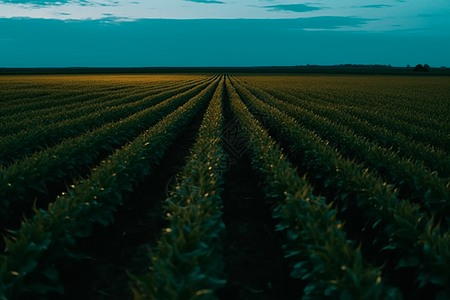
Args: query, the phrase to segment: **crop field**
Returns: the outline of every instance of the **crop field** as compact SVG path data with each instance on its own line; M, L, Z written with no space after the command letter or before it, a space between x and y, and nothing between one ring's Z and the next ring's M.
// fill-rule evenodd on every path
M53 300L236 299L373 300L450 300L450 77L349 75L180 74L174 75L32 75L0 76L0 233L0 300L45 299Z

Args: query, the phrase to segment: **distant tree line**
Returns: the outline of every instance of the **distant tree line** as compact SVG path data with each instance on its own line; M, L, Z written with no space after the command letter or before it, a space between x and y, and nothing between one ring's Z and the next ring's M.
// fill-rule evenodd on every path
M338 65L334 65L332 66L339 67L367 67L384 68L389 68L391 67L390 63L389 65L375 64L340 64Z
M391 68L393 67L389 64L390 65L374 64L339 64L328 66L320 66L316 64L308 64L306 65L298 65L295 67L331 67L352 68ZM431 67L427 64L421 65L423 64L417 64L413 69L413 71L418 72L427 72L431 71ZM405 67L409 69L412 68L409 64ZM442 65L441 69L446 69L447 67Z
M372 64L337 64L335 65L331 65L332 68L333 67L361 67L365 68L366 67L385 68L391 68L391 65ZM326 66L322 65L320 66L316 64L308 64L306 65L298 65L295 67L330 67L330 66Z
M428 64L422 65L423 64L419 64L415 66L414 69L415 72L429 72L431 68L430 67Z

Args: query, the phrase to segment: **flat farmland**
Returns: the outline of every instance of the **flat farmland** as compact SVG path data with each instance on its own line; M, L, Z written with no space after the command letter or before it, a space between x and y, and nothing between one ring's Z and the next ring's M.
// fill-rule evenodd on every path
M0 228L3 238L0 242L0 300L28 299L76 300L81 299L306 299L378 300L411 299L450 300L450 77L436 76L222 74L208 73L159 75L28 75L0 76Z

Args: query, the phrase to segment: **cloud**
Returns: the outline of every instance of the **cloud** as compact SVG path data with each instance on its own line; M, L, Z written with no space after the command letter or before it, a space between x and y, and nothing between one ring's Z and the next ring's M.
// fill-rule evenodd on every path
M119 5L119 1L113 1L109 0L110 3L109 4L107 3L95 3L89 4L92 6L98 5L99 6L117 6Z
M355 17L326 16L322 16L318 17L303 18L291 19L278 19L281 25L282 25L287 29L318 29L327 30L338 29L342 27L361 27L371 21L375 21L378 19L371 19Z
M101 3L88 0L0 0L0 5L1 3L20 4L25 4L37 6L59 6L64 5L70 3L74 3L78 4L82 6L116 6L120 3L118 1L108 0L106 1L109 3Z
M421 14L417 15L417 17L421 17L428 18L439 17L443 15L441 14Z
M0 3L22 4L28 4L40 6L55 5L55 6L59 5L63 5L68 3L71 2L85 3L86 4L89 2L85 0L35 0L2 0L4 1L0 1Z
M360 6L358 7L365 8L377 8L392 7L392 5L378 4L374 4L376 5L370 5Z
M225 3L221 1L207 0L183 0L185 1L194 2L201 3L216 4L223 4Z
M322 8L310 6L305 4L287 4L285 5L280 5L264 6L264 8L268 8L270 12L271 11L283 11L302 12L306 12L318 10L321 10Z

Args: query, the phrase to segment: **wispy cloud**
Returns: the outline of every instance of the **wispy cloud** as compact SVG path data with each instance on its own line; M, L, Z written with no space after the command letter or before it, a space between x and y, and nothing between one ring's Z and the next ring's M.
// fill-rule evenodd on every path
M66 4L70 2L81 3L88 4L89 2L90 1L82 0L2 0L4 1L0 1L0 3L22 4L28 4L40 6L45 6L52 5L57 6Z
M110 3L93 3L90 5L95 6L95 5L102 6L117 6L119 5L119 1L113 1L109 0L108 2Z
M283 11L302 12L306 12L318 10L322 10L323 8L311 6L304 4L287 4L283 5L278 5L264 6L262 7L267 8L271 11Z
M105 4L105 2L101 2L86 0L0 0L0 4L4 3L15 4L22 4L31 5L39 7L50 6L61 6L70 3L74 3L83 6L115 6L119 5L119 1L107 0Z
M284 19L285 21L284 23L282 18L277 21L284 24L285 28L292 29L314 29L331 30L338 29L344 27L361 27L366 24L373 21L377 21L377 19L373 19L353 17L327 16L320 16L318 17L303 18L291 19Z
M433 17L439 17L443 15L441 14L420 14L416 16L419 17L430 18Z
M374 4L376 5L370 5L358 6L356 7L367 8L377 8L392 7L392 5L378 4Z
M223 4L225 3L221 1L207 0L183 0L185 1L194 2L201 3L216 4Z

